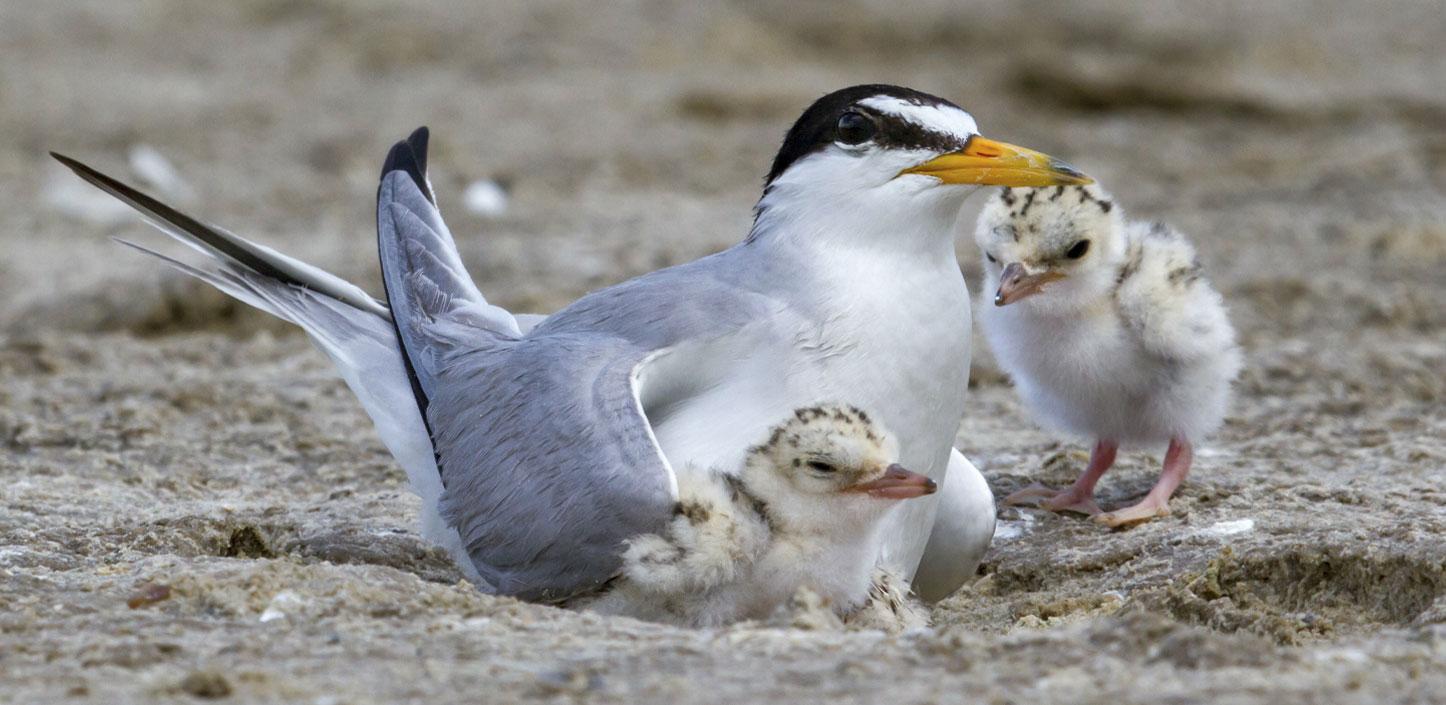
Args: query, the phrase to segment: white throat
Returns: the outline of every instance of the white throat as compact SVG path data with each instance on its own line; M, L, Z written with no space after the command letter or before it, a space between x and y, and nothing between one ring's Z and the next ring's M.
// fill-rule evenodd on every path
M927 176L891 176L880 183L859 183L859 169L846 160L868 160L876 157L825 153L802 160L772 182L759 201L749 241L782 247L803 247L822 252L844 248L877 257L958 261L954 257L954 231L964 200L973 192L972 186L942 186Z

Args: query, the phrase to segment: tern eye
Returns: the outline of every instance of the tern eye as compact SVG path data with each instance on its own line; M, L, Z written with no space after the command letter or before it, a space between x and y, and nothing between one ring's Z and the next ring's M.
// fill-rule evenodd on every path
M1088 252L1090 244L1090 240L1080 240L1073 244L1066 253L1066 256L1071 259L1080 259Z
M998 261L995 256L987 252L985 254L986 259L991 263L997 263Z
M862 144L872 139L878 131L875 123L869 118L861 113L854 111L848 111L841 115L837 124L837 141L843 144L852 145Z
M836 472L837 468L830 463L820 460L809 460L806 464L810 469L820 473L831 473Z

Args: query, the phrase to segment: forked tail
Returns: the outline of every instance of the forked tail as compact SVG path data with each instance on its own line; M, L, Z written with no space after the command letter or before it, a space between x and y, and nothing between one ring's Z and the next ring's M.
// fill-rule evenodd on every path
M187 263L151 248L124 240L120 242L155 257L245 303L300 326L332 360L338 372L371 417L384 444L402 466L423 502L423 529L428 538L453 551L466 572L475 576L454 532L437 518L437 504L442 488L432 445L413 392L389 308L355 285L325 271L191 217L123 183L73 159L57 154L52 155L83 179L136 209L150 224L203 256Z

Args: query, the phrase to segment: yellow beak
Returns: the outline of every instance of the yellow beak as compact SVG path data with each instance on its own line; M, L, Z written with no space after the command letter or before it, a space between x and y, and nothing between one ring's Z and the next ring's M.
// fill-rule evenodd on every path
M903 170L900 175L916 174L933 177L947 184L965 184L1016 187L1034 187L1093 184L1092 179L1065 163L1042 153L1018 146L991 140L975 134L963 150L944 154L916 166Z

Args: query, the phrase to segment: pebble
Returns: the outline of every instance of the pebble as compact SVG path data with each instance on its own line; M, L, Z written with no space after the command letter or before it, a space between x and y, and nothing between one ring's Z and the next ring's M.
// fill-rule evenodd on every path
M138 178L164 195L172 198L187 199L192 195L190 190L172 163L156 149L146 144L138 144L131 147L128 154L129 167Z
M126 604L131 610L152 605L169 599L172 595L172 591L169 585L146 582L139 585L135 591L128 597Z
M265 623L288 618L302 606L303 600L296 593L284 590L276 594L259 617L260 622Z
M1255 524L1254 519L1250 518L1218 522L1199 531L1200 536L1223 537L1246 533L1253 531Z
M496 218L505 214L509 205L509 197L505 188L496 181L485 179L471 182L466 188L463 195L463 203L467 210L474 214L489 218Z
M208 671L193 671L183 678L180 684L181 690L195 697L206 699L215 699L227 697L232 693L232 688L227 679L219 673Z

